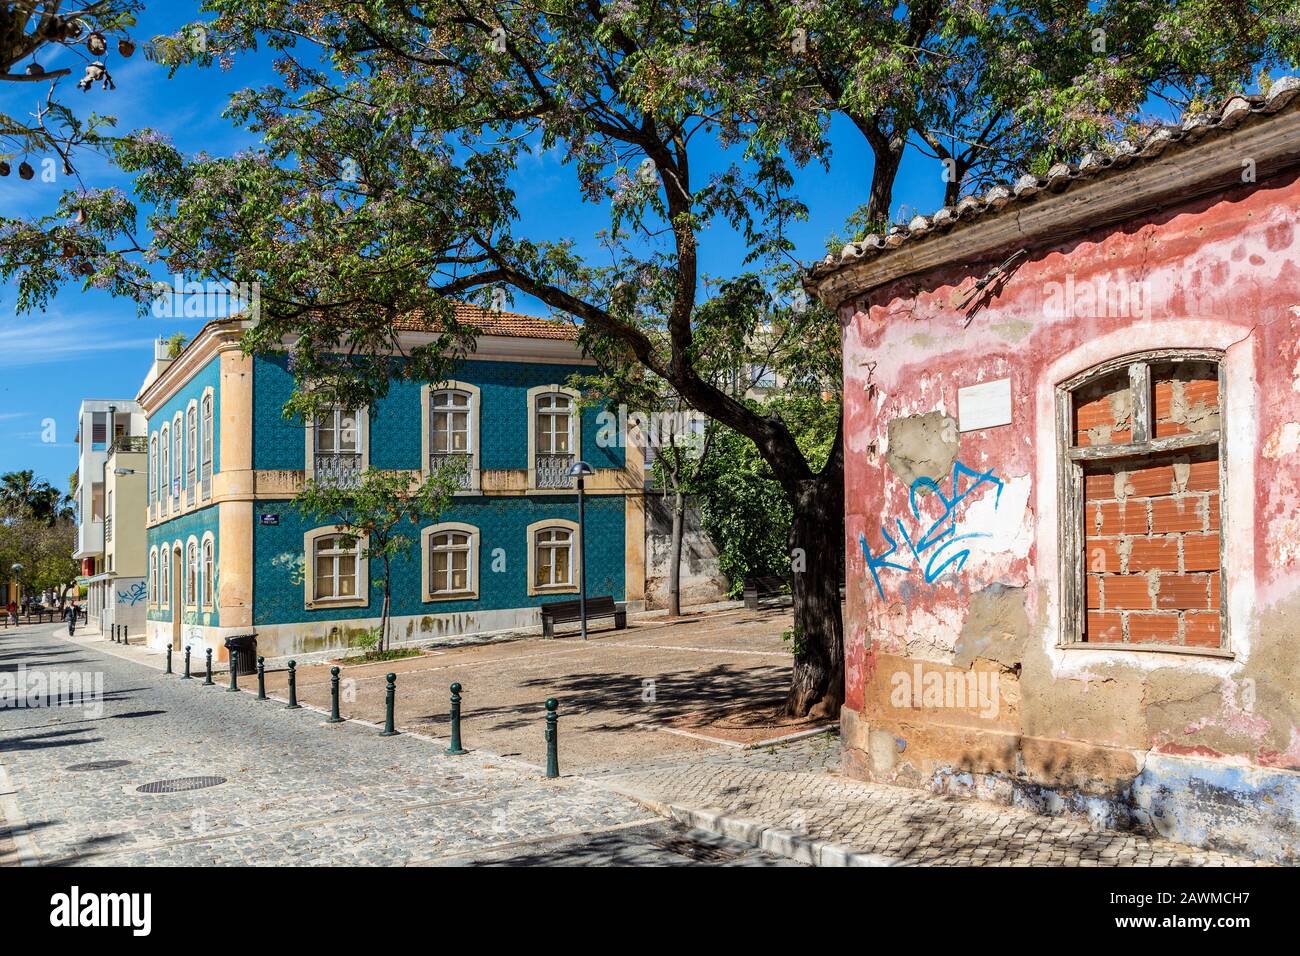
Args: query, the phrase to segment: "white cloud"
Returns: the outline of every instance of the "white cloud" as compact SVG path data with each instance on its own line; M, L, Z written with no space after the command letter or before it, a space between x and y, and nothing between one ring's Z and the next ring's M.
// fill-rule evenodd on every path
M113 322L100 316L39 316L29 315L0 322L0 368L9 369L64 362L90 354L114 351L135 351L139 353L142 374L151 354L152 336L142 337L122 335L122 322Z

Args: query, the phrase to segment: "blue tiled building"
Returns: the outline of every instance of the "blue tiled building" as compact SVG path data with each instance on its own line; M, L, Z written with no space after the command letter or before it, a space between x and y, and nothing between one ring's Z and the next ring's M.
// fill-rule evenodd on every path
M383 588L364 556L364 542L349 542L333 524L309 520L293 501L307 478L348 483L366 468L404 471L414 480L452 458L462 464L462 486L442 515L405 529L414 546L392 564L392 639L398 643L538 626L542 602L576 596L579 570L578 501L567 467L580 457L596 470L587 482L587 591L640 608L645 592L645 527L641 449L610 437L596 410L581 407L567 380L587 365L570 326L541 319L461 308L461 316L482 329L472 358L460 363L447 382L395 382L387 395L368 408L337 410L305 424L281 414L294 385L283 358L246 355L239 346L239 320L210 322L174 360L157 363L139 397L148 419L149 455L148 538L149 644L211 649L222 660L225 636L256 632L259 652L269 658L341 649L380 620Z

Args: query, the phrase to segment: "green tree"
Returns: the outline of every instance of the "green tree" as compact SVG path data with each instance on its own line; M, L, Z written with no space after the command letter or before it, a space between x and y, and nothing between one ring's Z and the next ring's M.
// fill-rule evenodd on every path
M728 577L733 598L741 593L745 578L764 575L787 577L793 569L797 576L804 554L790 553L789 544L793 516L788 499L755 445L741 434L721 428L713 438L711 451L681 486L699 504L702 526L718 549L720 569ZM839 410L837 396L823 396L791 389L754 402L771 414L779 414L790 426L807 458L816 464L826 459L835 441Z
M72 498L45 482L36 480L33 471L29 469L4 474L0 479L0 514L19 520L31 520L50 525L61 519L72 518Z
M436 518L447 506L460 482L455 466L448 465L414 487L410 473L366 468L355 483L347 484L315 479L307 481L295 500L296 509L313 521L332 522L337 530L353 542L364 541L358 558L379 563L383 598L378 651L387 650L391 601L391 562L411 549L421 522Z

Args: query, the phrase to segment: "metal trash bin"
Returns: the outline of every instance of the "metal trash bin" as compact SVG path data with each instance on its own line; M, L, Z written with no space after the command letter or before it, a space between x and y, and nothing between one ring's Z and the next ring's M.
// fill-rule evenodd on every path
M237 651L238 655L237 664L237 674L241 676L252 675L256 673L256 634L229 636L224 642L227 651Z

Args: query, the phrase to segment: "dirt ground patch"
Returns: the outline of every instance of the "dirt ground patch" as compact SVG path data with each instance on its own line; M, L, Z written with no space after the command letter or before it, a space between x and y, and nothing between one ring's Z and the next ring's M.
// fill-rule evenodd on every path
M382 722L387 672L397 674L396 726L441 738L448 735L449 684L462 684L462 733L464 746L544 764L544 701L550 696L559 699L559 753L562 773L614 769L679 755L685 759L726 745L660 730L684 719L707 725L735 720L737 707L754 712L769 711L783 698L790 675L790 653L780 634L792 624L790 610L724 611L675 619L651 618L631 622L626 630L597 629L585 644L575 632L552 639L528 638L513 642L440 649L434 646L426 656L342 668L342 716ZM299 666L297 682L300 702L329 707L329 664ZM284 670L267 673L267 692L283 698L287 684Z

